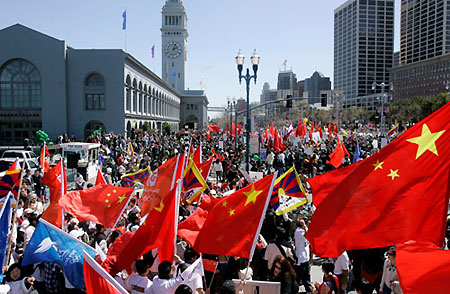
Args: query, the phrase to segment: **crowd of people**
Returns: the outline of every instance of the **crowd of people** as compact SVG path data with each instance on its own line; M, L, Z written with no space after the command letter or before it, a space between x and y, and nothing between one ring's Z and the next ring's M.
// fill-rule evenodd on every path
M281 293L298 293L301 287L308 293L346 293L352 289L361 293L401 293L395 266L395 247L345 252L337 259L319 258L313 259L308 242L305 236L315 207L310 203L278 217L271 208L267 210L253 258L248 268L248 260L223 256L206 256L217 263L216 272L207 272L204 279L200 276L187 280L183 279L183 271L200 256L181 238L177 238L177 253L173 261L159 261L156 248L134 263L132 274L121 272L114 278L131 293L219 293L237 293L232 279L280 282ZM102 144L99 158L106 183L120 186L122 176L148 167L153 171L169 159L193 147L202 149L203 160L215 157L210 175L206 180L209 187L204 193L213 197L221 197L231 190L242 188L249 184L242 170L246 170L245 159L245 143L227 133L210 133L195 131L182 131L176 134L160 135L133 129L127 136L105 133L89 136L85 141ZM14 227L8 252L10 257L3 271L5 276L4 283L10 287L9 293L84 293L70 284L59 265L52 263L43 263L26 266L21 265L23 254L38 222L49 201L48 189L41 183L42 171L38 170L33 174L28 169L23 177L15 213ZM306 189L306 179L335 169L328 161L337 143L336 137L330 137L320 142L288 140L285 136L283 148L276 150L273 145L259 136L261 147L259 153L251 154L248 170L266 175L276 172L281 175L294 165ZM132 198L116 228L106 228L100 224L78 219L66 212L63 229L70 235L94 247L98 245L105 254L113 243L127 231L135 232L142 223L138 198ZM354 134L341 138L350 155L343 158L341 166L351 165L358 143L361 150L360 159L372 154L378 150L372 141L380 138L367 134L359 135ZM312 282L310 272L313 263L321 263L324 281ZM86 182L81 174L77 172L74 189L84 189L92 187L92 183ZM187 218L196 209L196 205L185 204L181 207L180 222ZM71 142L67 135L62 135L57 142ZM130 155L130 143L133 151Z

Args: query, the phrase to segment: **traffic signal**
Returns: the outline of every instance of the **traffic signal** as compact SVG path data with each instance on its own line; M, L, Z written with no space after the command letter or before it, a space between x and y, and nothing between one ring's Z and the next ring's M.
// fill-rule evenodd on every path
M321 94L321 107L327 107L327 94Z
M288 99L286 102L286 108L292 108L293 106L292 99L292 95L287 95L287 99Z

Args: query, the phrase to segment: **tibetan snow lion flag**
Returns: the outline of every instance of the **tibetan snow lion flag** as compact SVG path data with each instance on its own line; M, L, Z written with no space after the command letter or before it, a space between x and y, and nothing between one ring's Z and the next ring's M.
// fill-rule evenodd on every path
M277 215L281 215L295 209L300 206L308 202L305 191L303 187L299 176L294 167L291 167L288 171L278 178L276 179L270 202L272 209L274 209Z
M195 164L193 160L190 160L188 165L184 173L183 183L182 188L182 193L188 203L192 203L200 196L202 192L206 190L208 187L200 172Z
M121 176L122 186L127 187L134 187L135 184L138 183L144 184L147 180L151 173L149 168L146 168L133 173L128 174Z

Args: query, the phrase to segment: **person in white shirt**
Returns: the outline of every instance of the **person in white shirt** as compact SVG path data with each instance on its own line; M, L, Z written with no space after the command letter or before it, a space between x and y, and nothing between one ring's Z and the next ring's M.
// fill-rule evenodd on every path
M294 267L297 275L297 281L300 285L300 281L301 281L306 290L307 293L311 292L310 287L310 265L309 261L310 259L309 244L305 236L307 231L307 227L303 219L300 219L298 222L297 228L294 234L295 248L296 255L298 259Z
M182 284L184 280L183 275L181 275L175 278L172 278L172 272L175 271L175 267L168 261L164 261L159 264L158 269L158 275L153 279L153 283L151 287L149 293L154 294L173 294L178 287L178 286Z
M134 274L129 277L128 282L131 293L131 294L150 293L150 289L153 283L147 277L150 271L150 268L147 263L143 260L137 260L135 264L137 274Z
M341 293L347 293L344 291L346 291L349 279L350 261L348 256L346 252L344 252L338 257L334 263L335 267L334 273L338 278L341 291Z
M32 214L28 217L29 224L25 229L24 239L23 250L25 252L26 247L30 240L35 230L35 228L37 225L37 219L36 215Z
M217 159L214 164L214 168L216 176L216 183L222 182L223 180L223 169L222 164L219 159Z
M286 233L286 232L283 228L279 227L277 227L275 235L275 242L271 243L269 243L267 247L265 252L264 259L268 261L268 270L272 269L274 259L278 256L285 256L285 258L289 258L293 260L294 258L291 248L288 247L281 244ZM280 248L284 251L285 252L281 252Z

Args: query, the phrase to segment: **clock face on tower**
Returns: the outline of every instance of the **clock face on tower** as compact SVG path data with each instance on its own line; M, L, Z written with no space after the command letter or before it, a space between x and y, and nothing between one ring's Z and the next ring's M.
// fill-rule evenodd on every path
M179 43L172 41L167 44L165 48L165 54L170 58L177 58L181 53L182 49Z

